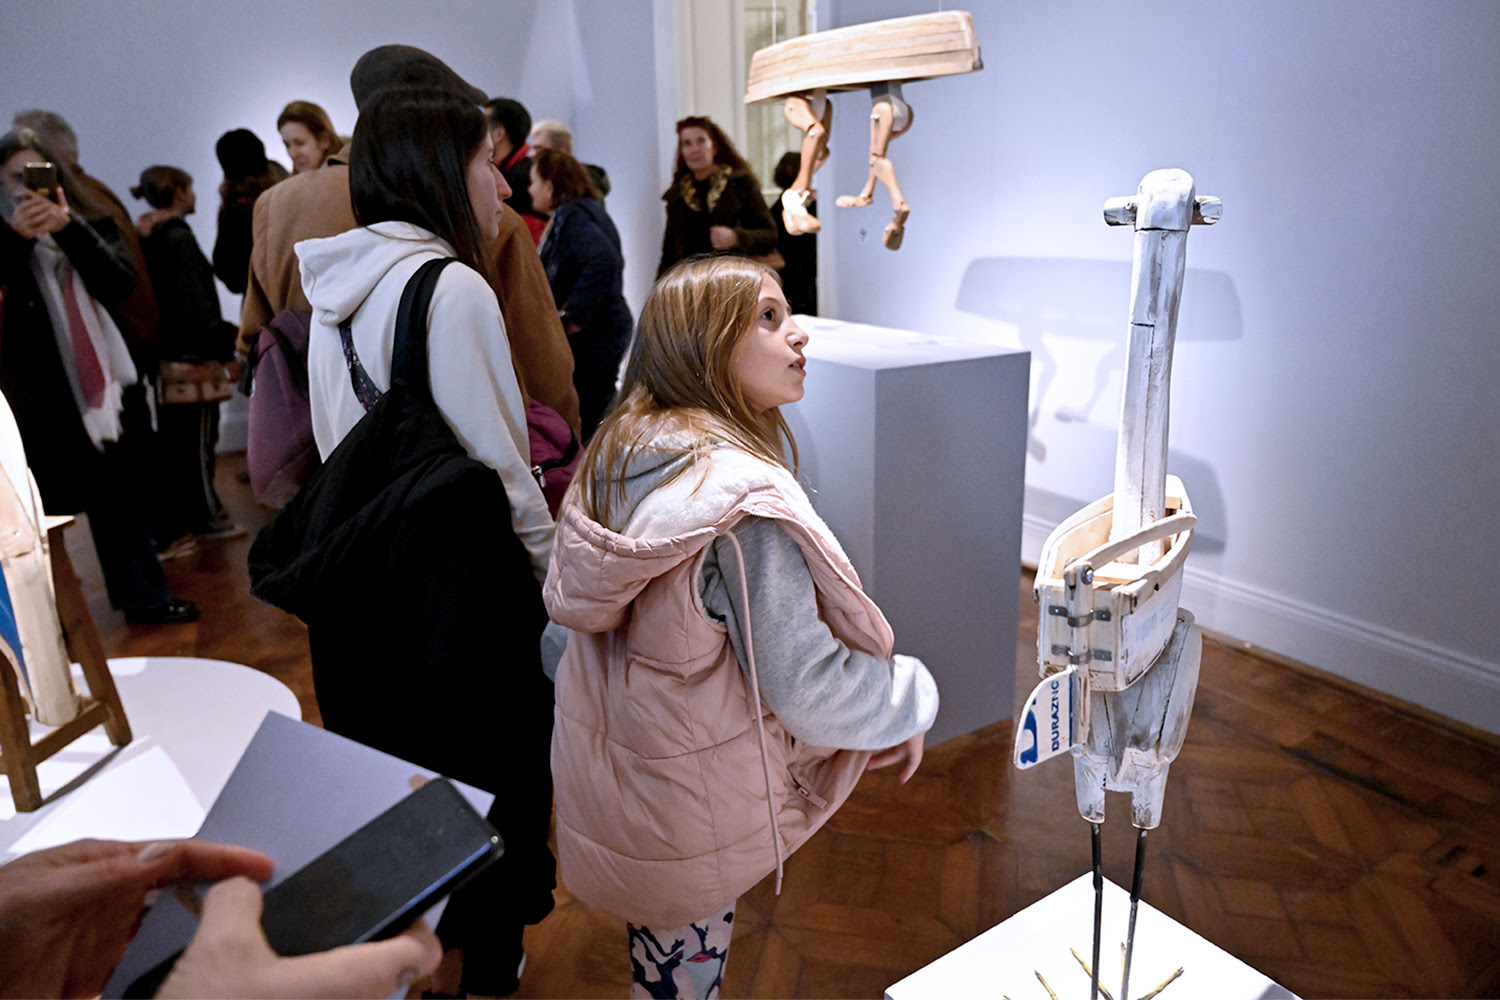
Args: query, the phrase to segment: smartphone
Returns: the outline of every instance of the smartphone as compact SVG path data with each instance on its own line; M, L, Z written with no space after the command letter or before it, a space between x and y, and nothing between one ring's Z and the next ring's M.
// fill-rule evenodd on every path
M389 938L404 929L429 908L499 858L503 849L497 832L444 777L430 781L267 892L261 925L273 950L283 956L310 954L339 946Z
M56 166L50 162L30 162L23 166L23 183L26 188L52 201L57 201L57 192L59 185Z
M311 954L336 947L392 937L500 857L504 847L497 832L444 777L431 780L265 893L261 926L273 951L284 957ZM179 951L137 979L123 992L126 997L153 997L181 955Z

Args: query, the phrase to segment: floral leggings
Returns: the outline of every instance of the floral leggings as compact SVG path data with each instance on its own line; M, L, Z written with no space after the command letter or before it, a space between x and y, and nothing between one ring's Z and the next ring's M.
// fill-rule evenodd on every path
M687 926L665 931L627 924L632 972L632 998L652 998L658 1000L712 1000L720 996L730 942L734 909L733 905L709 917L695 921Z

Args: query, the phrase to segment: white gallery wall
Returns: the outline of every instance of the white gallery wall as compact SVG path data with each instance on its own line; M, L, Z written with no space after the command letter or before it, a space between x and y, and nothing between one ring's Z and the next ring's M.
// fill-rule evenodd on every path
M1131 193L1149 169L1181 166L1225 205L1221 224L1192 230L1174 371L1171 469L1186 481L1201 519L1183 603L1207 626L1492 732L1500 732L1500 616L1484 583L1500 558L1496 380L1500 368L1500 4L1489 0L974 0L964 5L865 0L819 0L820 25L827 28L960 5L972 11L987 66L980 73L907 85L915 125L892 149L913 214L899 253L878 245L890 208L883 189L867 210L833 210L831 194L856 191L865 177L868 97L836 95L832 158L816 181L824 196L824 312L843 319L967 337L1033 352L1025 519L1027 556L1067 513L1110 490L1126 325L1132 233L1103 225L1103 200ZM614 186L607 203L627 247L627 295L637 312L655 269L681 75L674 62L678 0L479 0L420 4L332 0L188 5L176 0L9 0L0 63L1 112L36 105L60 110L80 132L83 164L122 194L146 164L182 165L199 179L198 239L211 246L218 174L212 143L228 127L250 126L278 153L273 118L292 97L323 102L342 131L353 127L347 73L360 52L387 41L422 45L478 85L574 125L580 158L607 166ZM938 524L912 524L933 546L962 546Z

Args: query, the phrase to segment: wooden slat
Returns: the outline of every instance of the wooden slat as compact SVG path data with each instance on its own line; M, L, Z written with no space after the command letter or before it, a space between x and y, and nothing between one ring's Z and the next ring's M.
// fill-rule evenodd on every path
M846 90L881 81L899 82L972 72L982 68L982 60L969 13L953 10L851 26L800 36L757 51L751 58L745 103L782 98L815 89Z

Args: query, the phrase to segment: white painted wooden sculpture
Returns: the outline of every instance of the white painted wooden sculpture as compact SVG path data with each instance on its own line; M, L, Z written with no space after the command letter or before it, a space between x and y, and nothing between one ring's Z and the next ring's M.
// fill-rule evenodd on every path
M892 251L900 247L910 209L899 189L894 166L888 156L890 141L908 131L914 114L901 95L902 82L977 71L983 66L970 15L962 10L890 19L804 35L758 50L751 59L745 103L784 98L784 113L790 123L804 133L799 174L782 198L783 217L790 234L817 232L821 223L805 209L812 196L812 177L828 158L827 144L832 125L832 108L827 92L868 89L872 96L870 170L864 189L857 195L840 196L835 203L840 207L871 205L877 181L885 185L892 198L893 218L884 231L883 244Z
M15 670L21 692L31 704L33 717L47 726L58 726L73 720L81 709L81 700L71 673L54 596L47 537L39 493L27 467L20 436L8 404L0 396L0 565L3 569L5 589L15 627L12 638L19 638L19 648L9 650L9 664L0 664L0 669Z
M1180 751L1191 712L1201 657L1201 637L1190 613L1178 607L1183 571L1196 521L1183 482L1166 473L1171 360L1185 265L1186 241L1190 225L1216 223L1222 208L1217 198L1196 196L1192 176L1178 169L1147 173L1134 197L1109 199L1103 212L1109 225L1135 225L1132 301L1113 493L1083 508L1057 527L1045 543L1036 576L1040 683L1023 707L1014 752L1015 765L1024 769L1065 752L1073 756L1078 810L1092 825L1096 898L1093 978L1098 993L1100 898L1099 824L1105 819L1105 791L1126 792L1132 796L1132 823L1139 831L1121 1000L1128 1000L1128 980L1146 832L1159 825L1169 765Z

